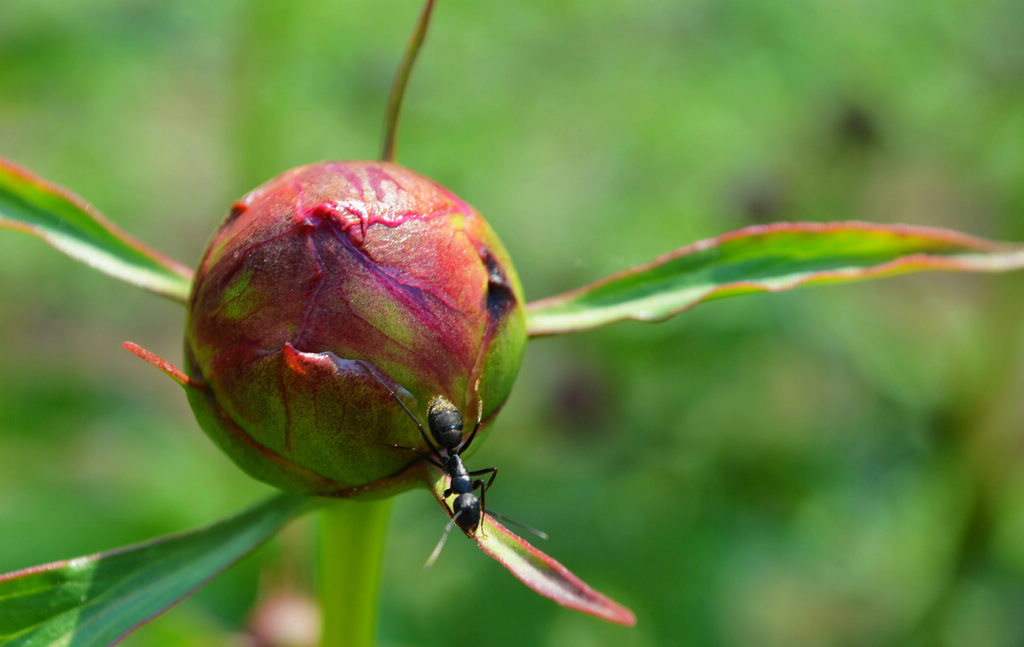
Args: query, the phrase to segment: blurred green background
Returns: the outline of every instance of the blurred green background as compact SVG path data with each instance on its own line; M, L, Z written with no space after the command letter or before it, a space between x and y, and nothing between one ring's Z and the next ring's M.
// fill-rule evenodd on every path
M380 635L381 645L656 645L789 646L1024 645L1024 273L998 277L931 275L715 302L660 325L622 324L602 331L532 342L516 390L471 465L501 467L488 506L551 533L544 550L638 613L636 628L619 628L561 608L531 593L462 537L454 537L433 570L421 569L446 520L429 495L416 491L397 498L386 552ZM398 161L451 187L488 217L515 259L530 299L552 295L689 242L756 222L858 219L954 227L987 237L1024 241L1024 5L1015 0L794 0L702 0L477 2L442 0L408 94L399 140ZM232 200L288 167L323 159L374 158L390 79L420 6L419 0L158 2L139 0L6 0L0 8L0 154L72 188L133 234L191 265ZM24 235L0 233L0 572L96 551L207 523L270 492L241 473L201 435L178 387L119 347L128 338L170 358L180 357L183 309L83 268ZM256 608L285 591L300 596L313 587L314 520L306 520L128 639L124 645L255 645L245 631Z

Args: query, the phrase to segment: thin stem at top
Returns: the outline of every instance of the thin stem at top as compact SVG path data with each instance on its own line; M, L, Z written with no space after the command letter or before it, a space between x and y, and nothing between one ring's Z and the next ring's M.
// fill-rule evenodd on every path
M388 101L385 116L385 129L381 155L381 160L390 162L394 161L395 156L396 134L402 101L410 74L425 37L435 2L435 0L427 0L420 15L394 79Z

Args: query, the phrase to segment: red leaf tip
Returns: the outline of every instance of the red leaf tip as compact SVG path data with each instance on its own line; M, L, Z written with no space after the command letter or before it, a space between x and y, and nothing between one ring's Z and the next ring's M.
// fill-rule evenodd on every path
M169 361L130 341L123 342L123 347L138 357L149 363L162 371L174 380L184 387L191 386L198 386L180 369Z

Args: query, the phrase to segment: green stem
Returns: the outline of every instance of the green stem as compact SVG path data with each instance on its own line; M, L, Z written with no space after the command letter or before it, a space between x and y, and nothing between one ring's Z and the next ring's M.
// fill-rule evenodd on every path
M322 615L321 647L371 647L374 643L378 617L378 604L381 562L387 530L391 498L372 501L357 501L342 499L329 503L322 512L321 540L319 572L319 592Z
M424 40L436 0L427 0L424 5L393 81L386 109L385 122L385 131L381 154L381 161L394 162L396 135L401 107L406 87L411 71Z

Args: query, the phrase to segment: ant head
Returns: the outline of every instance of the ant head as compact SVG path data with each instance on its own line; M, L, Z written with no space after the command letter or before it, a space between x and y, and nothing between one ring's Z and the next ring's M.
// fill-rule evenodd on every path
M470 491L459 495L454 502L452 509L454 516L453 518L458 526L468 535L474 533L480 525L482 514L481 504L478 497Z
M463 440L463 421L461 413L451 402L442 396L436 396L428 405L427 414L428 426L435 441L444 449L453 451Z

